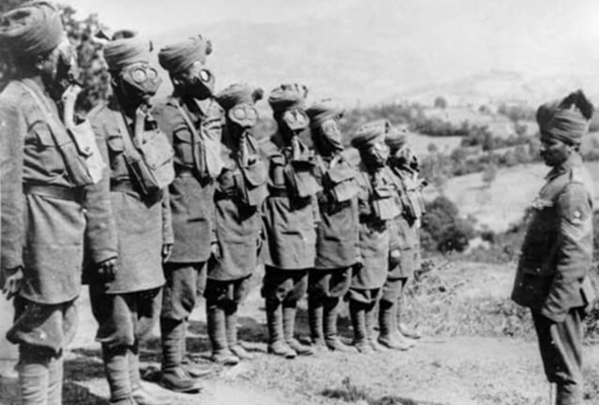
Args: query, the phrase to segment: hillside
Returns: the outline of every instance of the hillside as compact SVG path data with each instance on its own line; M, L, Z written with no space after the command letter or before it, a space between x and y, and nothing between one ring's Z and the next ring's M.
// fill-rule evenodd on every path
M510 225L516 223L522 219L525 211L544 183L544 178L550 169L542 163L533 164L499 169L495 178L490 187L486 187L482 179L482 173L476 173L449 179L445 185L442 192L459 207L461 216L473 216L477 221L477 227L486 226L493 231L500 232L507 230ZM587 162L586 166L594 180L595 189L599 191L599 162ZM427 188L425 196L429 201L440 195L438 190ZM596 195L596 207L599 202L599 198Z

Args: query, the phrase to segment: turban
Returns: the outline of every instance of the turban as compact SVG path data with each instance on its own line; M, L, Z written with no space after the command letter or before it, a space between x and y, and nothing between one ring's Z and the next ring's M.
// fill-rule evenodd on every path
M64 40L65 36L61 20L60 14L56 8L50 3L41 1L42 2L29 2L20 7L6 13L0 18L0 44L15 56L19 57L40 55L51 51Z
M306 111L310 119L310 127L317 127L327 120L342 116L345 111L345 107L340 103L332 99L325 99L311 105Z
M543 138L551 138L559 140L569 144L580 144L583 136L588 130L589 122L593 115L594 107L581 90L572 93L562 100L557 100L546 103L542 105L538 108L536 117Z
M104 58L108 66L110 71L119 71L128 66L135 63L150 63L151 42L140 37L122 37L106 43L104 47Z
M210 40L202 38L201 34L177 43L163 47L159 52L158 56L160 65L171 74L176 74L184 71L188 69L196 62L206 63L206 57L212 53L212 44Z
M385 139L385 143L388 145L391 150L398 150L402 148L406 144L407 138L409 134L407 130L403 128L392 127L386 135Z
M260 88L255 88L247 84L233 84L220 92L216 97L219 104L226 110L230 110L237 105L245 103L253 105L263 97L263 90Z
M383 142L391 129L391 123L387 120L378 120L362 125L357 131L351 141L352 146L358 149L364 149L378 142Z
M295 83L293 84L283 84L272 90L268 100L271 107L274 112L282 112L294 108L303 108L305 99L308 92L307 88L303 85Z

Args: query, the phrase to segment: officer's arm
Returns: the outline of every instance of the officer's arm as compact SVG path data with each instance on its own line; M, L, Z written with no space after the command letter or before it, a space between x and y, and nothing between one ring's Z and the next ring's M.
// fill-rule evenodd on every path
M7 271L22 267L22 243L24 230L23 217L23 210L24 204L22 190L23 150L26 127L24 120L15 104L2 100L0 104L0 166L1 178L0 182L1 188L1 237L0 260L0 275L7 276Z
M115 219L112 211L112 207L110 197L110 164L107 146L104 133L97 125L92 125L97 145L103 160L106 164L101 181L96 184L92 185L86 187L86 197L84 203L86 215L85 243L86 249L86 253L93 264L98 264L117 256L117 236Z
M557 322L562 322L571 308L572 302L579 300L581 284L592 264L592 208L588 193L582 183L570 183L558 199L559 231L556 258L556 273L549 293L541 310L543 315Z

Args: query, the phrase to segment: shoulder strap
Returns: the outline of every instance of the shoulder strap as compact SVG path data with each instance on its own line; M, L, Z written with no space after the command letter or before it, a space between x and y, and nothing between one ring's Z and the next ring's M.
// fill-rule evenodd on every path
M179 103L175 103L176 106L181 115L192 133L194 138L199 138L199 134L197 130L191 121L186 111L181 107Z
M54 115L50 109L36 93L36 92L27 85L21 81L16 82L19 83L33 99L34 101L45 117L47 123L50 127L54 140L57 144L57 145L61 145L71 141L67 132L63 125L59 125L59 121Z
M130 132L126 124L125 118L123 116L121 112L117 114L117 121L121 134L123 141L123 143L126 154L136 161L141 160L141 156L131 139Z

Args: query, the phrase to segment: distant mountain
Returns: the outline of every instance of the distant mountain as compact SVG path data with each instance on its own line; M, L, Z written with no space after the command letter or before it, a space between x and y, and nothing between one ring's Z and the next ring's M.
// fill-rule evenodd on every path
M374 2L364 0L326 17L264 23L231 21L178 28L162 32L156 40L157 46L200 33L212 39L215 53L208 59L217 77L217 87L222 88L233 82L244 81L260 85L267 91L282 82L295 81L303 82L310 88L312 97L336 96L350 105L410 98L430 105L436 96L443 95L451 102L481 104L509 101L536 103L550 97L556 97L578 87L589 88L590 94L599 93L599 76L583 75L594 67L592 54L570 44L570 32L561 31L560 41L547 41L549 18L554 18L550 11L555 7L549 4L543 9L543 19L527 18L538 15L539 9L524 4L517 15L500 1L495 6L492 14L484 14L476 7L466 7L456 14L454 2L378 0ZM572 76L571 70L580 68L583 76ZM562 11L562 22L569 21Z

